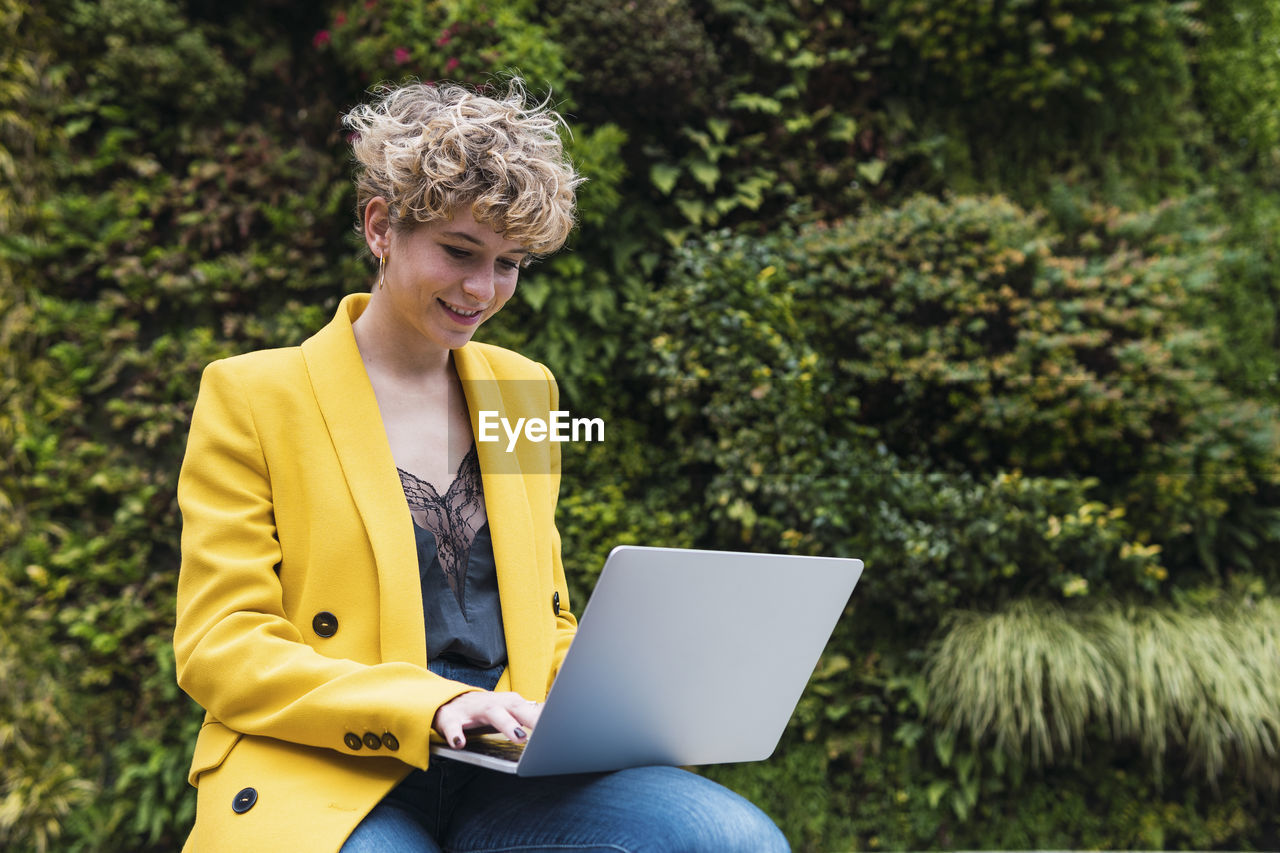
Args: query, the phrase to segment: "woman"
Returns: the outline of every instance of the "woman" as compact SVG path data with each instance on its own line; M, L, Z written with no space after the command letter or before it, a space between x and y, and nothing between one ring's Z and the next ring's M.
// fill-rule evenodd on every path
M345 297L331 323L299 347L262 351L213 363L205 370L179 483L183 528L175 646L179 684L207 710L188 778L198 789L197 820L186 849L211 850L786 850L785 838L759 810L725 788L675 768L641 768L614 773L527 780L428 756L432 736L461 747L469 729L488 725L517 743L526 740L575 631L553 518L559 483L558 443L474 443L479 411L543 418L558 406L556 384L547 369L507 350L470 342L475 329L504 306L529 258L558 249L573 226L576 177L561 148L556 113L529 107L516 80L503 97L489 98L458 86L411 85L389 90L347 116L356 155L359 227L379 269L371 293Z

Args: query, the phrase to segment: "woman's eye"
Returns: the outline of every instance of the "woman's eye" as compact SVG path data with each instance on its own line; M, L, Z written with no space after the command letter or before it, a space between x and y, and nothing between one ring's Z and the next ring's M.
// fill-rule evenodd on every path
M455 259L462 260L473 258L474 255L472 251L454 245L444 244L440 244L442 249L451 257ZM498 258L495 263L505 272L514 272L518 271L521 265L521 261L504 258Z

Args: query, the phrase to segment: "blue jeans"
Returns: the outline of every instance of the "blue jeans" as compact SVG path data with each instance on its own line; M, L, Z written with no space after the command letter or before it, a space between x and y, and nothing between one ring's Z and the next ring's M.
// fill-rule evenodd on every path
M642 767L608 773L525 778L438 758L427 771L415 770L363 819L342 848L342 853L473 853L506 851L613 851L617 853L734 853L771 853L790 850L784 835L762 811L739 795L707 779L674 767ZM502 669L487 670L436 661L429 668L446 677L492 689Z

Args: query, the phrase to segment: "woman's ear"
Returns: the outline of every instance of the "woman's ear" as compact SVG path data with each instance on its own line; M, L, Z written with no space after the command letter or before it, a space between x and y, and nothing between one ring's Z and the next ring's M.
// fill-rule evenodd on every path
M367 203L364 211L363 230L367 245L375 257L381 257L389 247L391 226L390 211L386 200L380 196L376 196Z

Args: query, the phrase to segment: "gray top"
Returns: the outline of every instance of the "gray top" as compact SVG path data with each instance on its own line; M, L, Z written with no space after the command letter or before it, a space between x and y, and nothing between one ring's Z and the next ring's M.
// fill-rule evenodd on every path
M484 507L482 482L475 444L462 459L454 479L443 496L429 483L408 472L398 470L413 519L418 552L428 660L444 659L459 661L486 668L504 664L507 659L494 557Z

